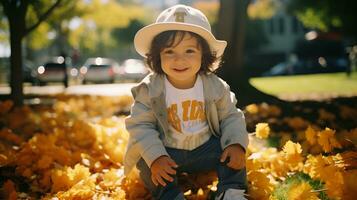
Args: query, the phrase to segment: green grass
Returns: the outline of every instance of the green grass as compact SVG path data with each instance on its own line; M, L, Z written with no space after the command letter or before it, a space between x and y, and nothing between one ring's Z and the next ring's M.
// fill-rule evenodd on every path
M269 94L279 96L281 95L298 94L306 95L311 94L332 94L336 96L348 96L357 95L357 72L353 72L350 77L347 77L345 73L321 74L308 75L288 76L273 77L255 78L250 79L250 82L253 86L262 91Z

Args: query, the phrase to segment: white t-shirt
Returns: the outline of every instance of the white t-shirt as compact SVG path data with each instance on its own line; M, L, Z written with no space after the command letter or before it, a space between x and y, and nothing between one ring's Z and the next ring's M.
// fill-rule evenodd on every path
M205 142L209 139L211 135L207 121L205 111L204 101L203 86L202 80L200 76L198 76L195 83L193 87L188 89L178 89L173 86L165 76L165 82L166 102L169 126L169 134L164 141L164 145L169 147L181 149L192 150Z

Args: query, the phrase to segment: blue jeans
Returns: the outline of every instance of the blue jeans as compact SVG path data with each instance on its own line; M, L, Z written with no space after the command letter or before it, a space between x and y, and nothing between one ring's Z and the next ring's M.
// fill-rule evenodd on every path
M222 149L220 143L220 139L212 135L211 138L205 143L193 150L192 151L165 147L170 157L179 165L176 175L184 172L189 173L195 173L216 170L218 176L217 195L218 195L228 189L240 189L247 190L246 169L239 170L235 170L226 166L227 162L223 163L220 162L220 157L222 153ZM170 182L166 181L167 185L164 187L160 185L155 187L151 179L151 171L145 161L141 158L137 164L137 167L140 172L140 176L147 188L155 199L169 200L180 199L184 199L183 194L178 185L177 176L174 176L174 181Z

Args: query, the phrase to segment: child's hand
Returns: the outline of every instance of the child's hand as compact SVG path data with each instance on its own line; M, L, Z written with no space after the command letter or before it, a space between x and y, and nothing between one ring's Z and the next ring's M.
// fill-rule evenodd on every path
M245 153L242 146L238 144L233 144L226 147L226 149L222 153L220 161L223 162L229 157L230 158L228 164L227 162L227 166L236 170L237 170L241 169L245 167Z
M167 156L161 156L154 161L151 166L151 178L153 182L157 187L159 183L160 184L163 186L166 186L164 179L171 182L174 180L170 175L171 174L172 175L176 174L176 170L173 168L177 168L178 166L175 162L174 160Z

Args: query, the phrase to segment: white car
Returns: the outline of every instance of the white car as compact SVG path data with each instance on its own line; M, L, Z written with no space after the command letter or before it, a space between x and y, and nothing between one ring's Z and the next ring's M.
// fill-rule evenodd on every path
M108 58L97 57L95 58L88 58L84 64L80 69L80 74L83 84L85 84L89 82L99 83L100 82L110 83L114 83L116 75L118 71L119 65L115 60Z
M148 67L146 67L146 66L142 60L136 59L126 59L122 64L119 69L119 73L118 74L119 80L126 81L131 81L131 80L135 81L139 81L141 80L150 72Z

